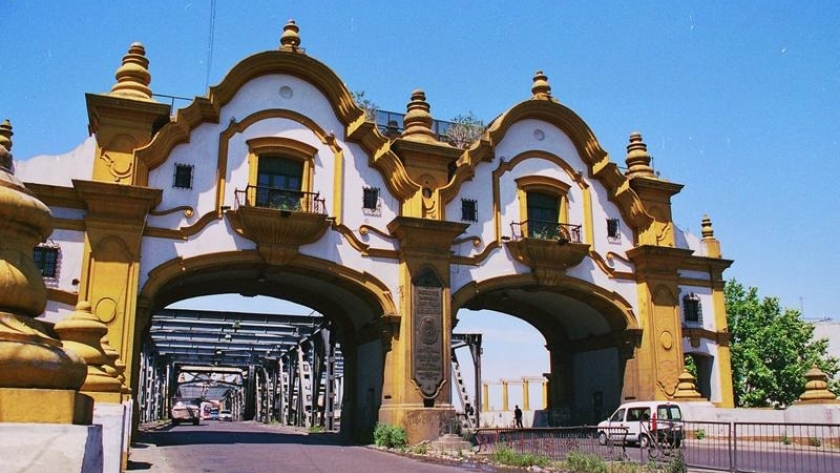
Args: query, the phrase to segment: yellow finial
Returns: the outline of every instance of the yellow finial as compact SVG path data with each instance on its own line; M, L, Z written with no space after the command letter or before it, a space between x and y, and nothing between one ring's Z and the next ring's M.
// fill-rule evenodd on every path
M810 370L805 373L805 377L807 381L805 385L805 392L799 398L799 402L806 403L835 403L840 402L837 397L832 392L828 390L828 377L815 363Z
M532 92L534 99L547 100L552 100L551 93L551 88L548 82L547 76L541 71L537 71L533 79Z
M281 36L280 41L281 44L280 49L293 51L297 50L300 45L299 27L298 27L293 19L290 19L284 26L284 30Z
M127 54L123 57L122 64L117 70L115 74L117 81L112 87L109 95L116 96L121 96L141 100L152 101L152 94L151 90L148 86L151 81L151 76L148 69L149 62L145 55L145 48L140 42L131 43Z
M647 151L647 147L642 138L640 132L634 132L630 134L629 143L626 148L628 152L625 160L628 168L625 174L628 178L641 177L655 177L655 174L650 166L651 156Z
M714 238L714 233L711 220L708 215L704 215L701 223L702 227L702 235L704 239Z
M13 134L12 126L9 120L5 119L0 125L0 146L4 146L7 151L11 151L13 144L11 138Z
M423 91L418 89L412 92L411 100L407 105L407 112L403 119L404 126L404 130L402 134L403 138L419 141L433 142L437 140L432 130L433 119L430 113L430 106L426 101L426 97Z
M685 368L682 373L678 377L678 383L676 391L673 397L681 401L698 400L702 399L702 395L696 390L695 380L694 376L689 373Z

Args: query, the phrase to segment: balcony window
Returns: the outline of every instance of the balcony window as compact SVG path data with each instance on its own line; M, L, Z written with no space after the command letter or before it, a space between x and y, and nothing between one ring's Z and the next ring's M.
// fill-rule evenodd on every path
M285 210L299 210L301 206L303 175L304 166L301 161L278 156L260 156L257 179L257 185L256 206L275 208Z

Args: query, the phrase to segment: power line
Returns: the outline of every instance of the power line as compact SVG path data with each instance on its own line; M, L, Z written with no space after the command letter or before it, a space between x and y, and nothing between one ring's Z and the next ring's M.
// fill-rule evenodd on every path
M206 72L205 89L209 88L209 81L213 56L214 42L215 19L216 13L216 0L211 0L210 23L209 31L208 48L208 52Z

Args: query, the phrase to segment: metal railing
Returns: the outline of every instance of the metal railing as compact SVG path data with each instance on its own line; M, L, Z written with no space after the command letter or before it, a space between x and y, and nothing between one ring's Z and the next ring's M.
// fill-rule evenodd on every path
M245 190L235 189L235 197L237 206L259 207L275 209L283 211L326 214L325 199L319 193L265 186L248 185Z
M600 437L599 432L605 429L599 429L593 426L577 426L575 427L557 427L517 429L513 428L483 428L475 431L474 438L477 445L479 454L492 454L502 448L507 448L521 454L528 453L546 456L554 460L562 460L572 451L597 455L609 460L624 460L628 458L624 440L627 434L627 430L622 428L607 428L610 432Z
M816 424L677 421L681 426L678 443L675 438L649 434L651 441L644 449L635 444L629 447L625 446L626 434L616 427L615 432L600 434L604 429L590 426L549 428L513 429L477 429L474 435L479 454L491 454L502 448L508 448L518 453L529 453L547 456L554 460L562 460L572 451L597 455L607 460L618 461L630 460L642 464L679 462L693 470L732 472L771 473L840 473L840 424Z
M794 472L801 473L832 473L840 471L840 424L801 424L758 422L754 423L742 422L705 422L685 421L684 426L685 435L683 447L685 463L692 467L718 471L776 473Z
M433 119L431 128L438 141L448 143L454 146L461 147L469 144L476 138L482 134L486 127L469 124L463 124L442 120L437 120ZM404 118L406 114L376 109L366 110L368 120L375 122L380 131L386 136L390 138L395 138L402 134L404 130ZM471 132L464 135L463 127L469 127ZM452 127L462 127L454 132L450 132Z
M554 240L560 243L581 243L581 225L577 225L564 223L537 221L538 220L528 220L521 222L511 222L511 230L512 240L517 241L526 238L531 238L547 240Z

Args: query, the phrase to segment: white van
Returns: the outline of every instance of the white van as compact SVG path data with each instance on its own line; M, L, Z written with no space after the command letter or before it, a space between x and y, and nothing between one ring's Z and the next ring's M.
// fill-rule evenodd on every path
M623 404L606 420L599 423L597 427L599 441L602 445L607 443L608 438L614 442L638 443L642 448L647 448L650 444L653 436L661 443L678 448L682 440L682 415L679 405L666 401L637 401Z

